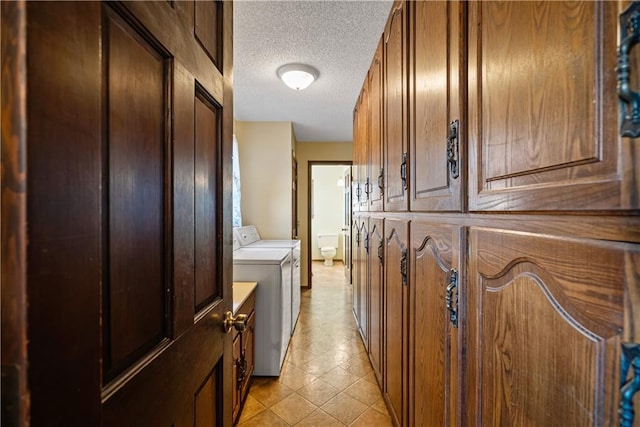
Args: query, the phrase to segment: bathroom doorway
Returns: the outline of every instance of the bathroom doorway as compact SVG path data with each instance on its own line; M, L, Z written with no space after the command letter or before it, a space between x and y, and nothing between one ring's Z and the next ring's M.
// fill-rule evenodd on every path
M350 232L351 224L351 203L350 192L351 162L345 161L310 161L308 165L309 169L308 192L308 230L307 243L309 288L312 287L314 274L320 274L324 271L337 269L344 270L345 282L349 284L351 280ZM327 242L331 242L331 246L335 245L335 254L331 258L332 251L325 251L324 256L318 244L318 234L327 237Z

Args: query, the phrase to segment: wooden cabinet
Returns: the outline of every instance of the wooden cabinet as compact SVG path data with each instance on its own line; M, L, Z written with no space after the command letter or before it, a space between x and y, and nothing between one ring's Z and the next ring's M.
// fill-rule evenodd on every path
M619 2L474 2L469 4L469 178L470 210L523 210L549 211L637 209L640 205L637 157L633 149L637 142L621 138L618 133L618 99L616 89L616 61Z
M412 221L410 229L411 241L409 258L410 272L410 331L409 342L411 343L409 367L409 426L456 426L460 419L460 364L464 324L461 320L459 298L462 293L460 287L463 282L463 264L459 251L461 240L461 227L418 221Z
M385 210L396 211L406 210L408 206L407 192L409 180L409 163L407 145L407 68L407 4L403 1L395 1L383 35L384 44L383 51L384 77L384 165L384 202Z
M245 314L248 316L245 330L241 331L233 330L233 363L232 386L233 384L232 397L233 416L234 424L238 420L242 406L243 405L249 390L250 381L254 368L255 353L254 346L255 320L255 289L235 312L238 314Z
M471 253L467 304L469 341L468 353L469 367L468 400L469 420L478 425L615 425L619 377L620 343L623 332L625 293L634 289L625 289L625 284L635 283L640 271L640 249L637 245L587 240L576 240L487 229L472 228L470 232Z
M408 315L409 279L407 267L408 263L408 222L401 220L385 219L385 300L384 333L385 341L385 365L383 394L395 425L407 425L408 383L408 348Z
M394 2L382 38L382 138L384 173L383 211L371 202L369 212L359 213L358 224L368 223L367 272L354 277L354 307L368 314L368 335L363 335L391 417L397 426L495 426L616 425L622 394L620 384L631 381L622 359L622 343L637 344L640 327L640 171L635 140L620 137L616 83L618 16L627 2ZM376 61L374 57L366 83L369 99L369 139L353 141L356 154L367 145L370 181L377 167L374 141ZM640 47L631 52L631 86L640 83ZM376 265L376 246L383 235L384 266Z
M352 208L354 212L364 211L368 211L368 144L367 140L368 136L368 89L365 83L359 96L356 107L354 110L354 147L356 147L353 158L352 175Z
M368 235L368 217L354 219L353 224L354 237L352 246L353 266L353 270L352 274L353 280L353 310L358 329L364 344L367 349L369 344L368 337L368 302L369 290L368 285L367 256L369 236Z
M464 208L463 187L466 176L466 137L466 120L464 110L466 91L465 45L466 37L466 6L457 1L419 1L409 3L410 24L409 41L409 61L410 135L410 207L412 211L460 211Z
M383 376L382 372L383 368L384 312L384 290L383 286L384 280L383 274L384 274L383 264L384 260L384 221L380 218L369 218L369 237L368 241L369 251L367 260L369 299L369 311L368 315L369 321L369 358L371 362L373 370L379 384L382 386L383 382Z
M383 110L383 66L382 55L383 45L381 39L376 50L368 75L369 101L368 157L368 179L369 185L368 189L369 207L369 211L383 211L383 199L384 174L383 167L384 163L383 150L383 133L384 129Z

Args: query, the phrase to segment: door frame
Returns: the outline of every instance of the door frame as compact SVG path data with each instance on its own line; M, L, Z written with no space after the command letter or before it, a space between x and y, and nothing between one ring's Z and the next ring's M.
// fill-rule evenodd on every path
M352 167L353 163L351 160L332 160L314 161L310 160L307 164L308 171L307 172L307 246L307 252L308 258L307 267L308 289L312 289L312 258L311 254L312 224L312 204L313 200L312 179L312 170L313 166L339 166ZM347 206L350 211L352 206ZM352 213L348 216L352 219Z

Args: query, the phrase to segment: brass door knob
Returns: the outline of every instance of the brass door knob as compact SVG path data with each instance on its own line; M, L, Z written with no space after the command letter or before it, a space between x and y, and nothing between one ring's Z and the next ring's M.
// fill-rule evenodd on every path
M234 328L239 331L244 331L246 328L246 324L248 317L246 314L239 314L234 318L231 311L227 311L224 318L223 323L226 333L230 332L232 328Z

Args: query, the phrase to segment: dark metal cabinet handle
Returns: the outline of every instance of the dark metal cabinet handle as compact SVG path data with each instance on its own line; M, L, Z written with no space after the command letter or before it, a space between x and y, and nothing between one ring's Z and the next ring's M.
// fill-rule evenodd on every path
M364 243L364 247L367 255L368 253L369 255L369 233L365 234Z
M369 200L369 198L371 190L371 186L370 182L369 177L367 177L364 191L366 195L366 200Z
M446 289L446 293L445 300L446 307L449 312L449 319L453 326L453 327L458 328L458 273L456 269L451 269L450 274L450 280L449 284ZM454 290L455 292L455 300L454 297Z
M407 190L407 153L403 153L402 157L402 161L400 169L400 173L404 191L405 190Z
M378 176L378 180L377 184L381 195L382 194L383 194L384 181L383 172L383 168L381 168Z
M383 264L383 243L382 239L379 243L378 248L378 255L379 265L382 266Z
M634 416L633 397L640 388L640 344L630 343L622 343L621 364L621 375L620 379L621 383L621 397L619 407L619 422L621 427L633 427L634 423ZM626 380L631 366L633 369L632 379Z
M408 283L407 262L407 250L408 249L404 248L402 250L402 254L400 262L400 270L402 278L402 285L407 287Z
M630 66L629 55L632 48L640 42L640 2L633 2L620 16L620 44L618 52L617 76L618 84L618 95L620 99L620 131L622 136L635 138L640 136L640 94L632 90L630 86Z
M454 179L459 178L459 121L455 120L450 123L449 128L449 134L447 138L447 160L451 177Z

